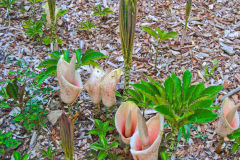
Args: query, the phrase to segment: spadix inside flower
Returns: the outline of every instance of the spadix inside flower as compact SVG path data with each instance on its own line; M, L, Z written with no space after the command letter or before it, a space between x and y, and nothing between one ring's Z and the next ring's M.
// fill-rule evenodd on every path
M66 103L73 103L77 98L82 89L82 82L80 76L80 75L76 70L75 72L75 67L76 59L75 54L72 58L70 63L67 63L64 59L63 55L62 55L59 60L57 66L57 77L59 82L60 88L60 93L62 101Z
M136 131L138 121L137 116L137 111L139 110L138 106L134 103L129 101L122 103L120 107L118 109L115 115L115 122L116 128L120 135L123 141L123 142L128 143L130 142L130 139L135 132L135 129Z
M148 148L150 144L150 142L148 134L148 130L145 119L144 118L139 110L138 109L137 115L138 119L138 123L137 128L138 126L139 136L141 141L142 147L143 150Z
M102 82L101 83L101 91L102 101L105 106L109 107L113 106L116 102L116 100L115 93L117 84L120 80L120 78L123 74L123 71L120 69L116 69L112 71L104 77Z
M161 141L164 125L164 119L163 115L159 114L158 114L147 121L147 128L149 140L149 146L147 147L144 146L142 141L143 141L140 135L141 130L140 132L139 127L138 129L134 134L131 139L130 144L131 150L130 150L133 156L134 160L158 160L158 151ZM138 119L138 124L140 123L140 119Z

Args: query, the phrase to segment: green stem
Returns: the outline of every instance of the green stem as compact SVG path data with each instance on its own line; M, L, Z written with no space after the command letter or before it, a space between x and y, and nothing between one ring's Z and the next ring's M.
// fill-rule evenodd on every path
M159 40L157 43L155 55L155 70L157 70L157 58L159 54Z
M126 64L125 67L125 73L124 88L123 95L123 99L125 102L128 98L129 83L130 77L130 70L131 66L130 68L131 65Z

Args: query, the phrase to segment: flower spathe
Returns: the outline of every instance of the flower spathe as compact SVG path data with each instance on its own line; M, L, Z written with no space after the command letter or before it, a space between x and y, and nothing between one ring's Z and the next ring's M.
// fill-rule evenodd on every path
M120 69L116 69L112 71L105 76L100 85L101 87L101 93L102 101L105 106L109 107L113 106L116 102L116 98L115 93L117 84L120 80L120 78L123 74L123 71Z
M69 104L71 104L75 102L82 89L82 82L80 76L80 75L76 70L75 72L76 57L75 53L72 58L70 63L67 63L64 59L63 54L60 58L57 65L57 76L60 88L60 96L63 102Z
M158 160L158 150L161 142L164 125L164 119L163 115L159 114L157 114L157 115L148 120L147 123L148 133L150 145L148 148L144 149L142 147L142 143L139 134L139 130L136 131L132 137L130 141L130 150L134 160Z
M230 134L235 130L239 128L239 115L237 111L238 106L236 106L232 100L228 98L227 98L223 100L221 107L220 117L217 126L217 131L216 131L220 136L225 137Z
M85 86L85 88L90 96L91 99L94 104L99 104L101 101L101 89L100 84L105 74L105 73L102 69L95 67L96 68L91 68L91 73L90 77L87 82L86 82L84 86Z
M130 101L128 101L123 103L122 103L118 109L115 115L115 125L117 130L120 135L123 142L129 145L130 139L135 132L137 128L138 119L137 118L137 111L139 110L138 106L134 103ZM127 130L129 131L126 131Z

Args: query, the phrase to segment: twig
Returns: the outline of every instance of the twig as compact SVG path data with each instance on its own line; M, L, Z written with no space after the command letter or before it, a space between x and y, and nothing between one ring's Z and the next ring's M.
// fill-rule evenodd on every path
M239 90L240 92L240 86L235 89L229 92L224 96L221 98L220 97L220 101L222 101L226 98L238 92Z

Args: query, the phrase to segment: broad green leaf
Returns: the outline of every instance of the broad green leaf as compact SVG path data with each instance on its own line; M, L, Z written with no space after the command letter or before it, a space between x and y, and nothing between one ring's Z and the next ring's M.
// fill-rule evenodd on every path
M102 59L108 57L103 54L103 53L95 51L96 50L88 49L82 57L82 63L84 63L91 60L92 61Z
M103 151L103 150L99 152L98 156L98 160L101 160L107 157L108 153L107 151Z
M69 63L70 63L70 51L68 50L62 50L62 52L64 56L64 60Z
M57 51L54 51L48 54L52 59L55 59L59 60L61 55L61 53Z
M114 147L117 147L119 145L118 142L114 142L110 144L108 148L110 149Z
M183 97L183 101L186 101L187 97L188 99L187 95L189 88L189 87L191 83L192 74L191 74L189 70L187 70L184 72L183 79L182 89Z
M21 160L21 156L19 152L15 151L14 150L13 155L15 160Z
M164 117L170 121L174 122L175 120L176 122L175 118L176 116L173 110L170 106L166 105L158 105L154 107L154 111L155 110L164 115Z
M159 96L155 96L158 102L158 105L169 105L168 101L164 98Z
M200 97L208 96L211 97L216 97L217 94L222 90L223 86L221 85L217 85L219 86L211 86L203 90L201 94L200 93Z
M101 145L97 143L93 143L95 144L91 144L90 148L98 150L104 150L104 147Z
M73 51L77 54L76 55L77 63L79 64L83 63L81 61L82 54L82 50L80 48Z
M1 101L0 102L0 108L10 108L11 106L6 103L7 102Z
M239 147L239 144L235 143L234 144L232 148L232 151L233 153L236 152Z
M148 27L141 27L143 30L151 35L158 41L158 36L156 32L152 29Z
M107 148L107 140L105 136L100 136L99 139L100 144L105 148Z
M181 83L181 81L173 72L172 74L172 79L174 91L173 93L174 105L173 105L178 111L181 107L182 95Z
M58 60L56 59L46 59L42 62L41 62L37 68L46 68L52 66L57 66Z
M189 117L189 120L193 123L203 123L210 122L217 118L218 116L219 115L215 113L210 110L206 109L198 109L197 111L196 109L193 115Z
M132 98L135 98L133 99L137 101L141 100L141 97L138 92L135 91L131 89L129 89L128 92Z
M102 123L100 120L96 119L94 121L95 126L100 129L101 129L103 124Z
M166 152L162 152L160 153L161 159L162 160L168 160L169 155L170 154Z
M197 100L192 104L189 106L189 110L192 111L198 109L209 109L212 104L214 99L210 99L207 97L203 97Z
M25 154L22 158L21 160L27 160L29 156L29 154Z
M171 77L169 76L165 81L164 83L165 89L169 103L172 104L173 104L173 93L174 91L173 86L173 82Z
M98 135L100 133L98 129L92 129L87 133L89 134L93 134Z
M238 129L234 131L229 135L228 136L229 139L235 139L239 137L240 137L240 128L238 128Z
M141 80L141 84L145 85L146 86L152 91L154 95L160 95L160 93L159 93L157 88L152 84L148 82Z
M189 104L190 104L194 101L199 98L199 96L201 93L205 88L204 83L202 82L197 85L195 86L197 87L194 87L195 88L193 92L190 92L192 93L187 95L190 97L189 100ZM193 89L193 86L192 88L191 86L190 90Z
M56 16L58 18L64 15L70 11L66 9L59 11Z

